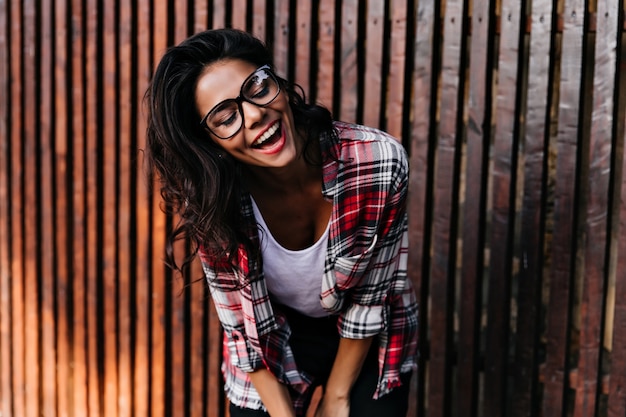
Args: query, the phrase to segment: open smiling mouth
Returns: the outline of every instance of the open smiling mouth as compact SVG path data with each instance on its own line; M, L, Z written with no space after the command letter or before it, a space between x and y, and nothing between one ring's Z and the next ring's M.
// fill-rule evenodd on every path
M252 148L261 149L272 145L276 143L280 139L281 135L280 122L276 122L267 130L261 136L252 146Z

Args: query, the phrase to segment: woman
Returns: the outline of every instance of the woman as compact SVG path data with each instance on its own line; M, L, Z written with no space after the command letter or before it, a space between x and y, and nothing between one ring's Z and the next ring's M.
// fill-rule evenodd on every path
M199 255L224 332L224 361L222 367L231 416L303 416L316 386L323 385L323 394L315 416L405 416L410 376L415 367L417 315L416 299L406 272L407 252L406 202L408 170L406 154L398 142L386 134L370 128L333 121L327 109L305 103L303 96L273 72L271 55L261 41L244 32L226 29L201 32L167 51L158 66L146 96L149 109L147 154L149 163L160 178L164 200L180 219L168 241L168 258L175 267L172 246L175 239L187 239Z

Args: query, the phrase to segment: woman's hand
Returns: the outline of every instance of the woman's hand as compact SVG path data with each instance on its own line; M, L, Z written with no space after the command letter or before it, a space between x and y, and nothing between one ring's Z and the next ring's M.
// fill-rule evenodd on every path
M350 406L349 399L330 396L325 395L320 402L314 417L349 417Z
M364 339L349 339L341 338L335 360L320 403L314 417L348 417L350 410L350 393L353 385L360 373L363 363L371 345L373 338Z
M260 369L249 374L251 380L269 414L273 417L295 417L295 413L291 401L287 387L281 383L266 369Z

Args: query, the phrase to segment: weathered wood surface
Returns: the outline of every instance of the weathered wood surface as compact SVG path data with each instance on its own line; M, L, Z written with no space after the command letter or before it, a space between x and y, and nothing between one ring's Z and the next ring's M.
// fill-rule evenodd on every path
M444 1L219 0L175 2L103 0L0 0L0 415L13 417L32 416L226 416L220 376L221 338L219 323L203 283L191 283L203 275L197 262L183 277L172 273L162 262L166 231L176 220L163 214L158 187L151 193L140 150L145 146L143 96L153 70L165 49L195 32L212 27L231 26L250 31L271 45L277 74L301 84L310 99L328 106L339 119L384 128L406 145L411 165L409 204L410 240L409 272L420 299L420 367L413 377L408 416L623 416L626 409L625 381L626 273L626 159L624 155L626 96L626 23L622 0Z

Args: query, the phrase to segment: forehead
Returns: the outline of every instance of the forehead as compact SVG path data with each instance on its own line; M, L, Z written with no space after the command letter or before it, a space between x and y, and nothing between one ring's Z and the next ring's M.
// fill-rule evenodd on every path
M196 88L195 95L196 104L201 115L205 114L217 104L226 99L238 97L242 83L257 67L253 64L245 61L234 59L227 59L218 61L207 66L199 77Z

